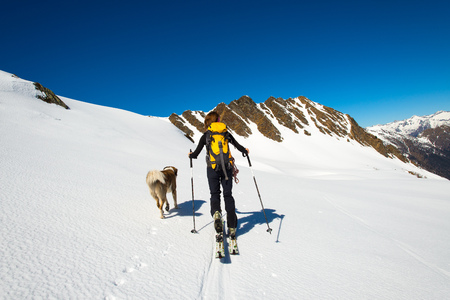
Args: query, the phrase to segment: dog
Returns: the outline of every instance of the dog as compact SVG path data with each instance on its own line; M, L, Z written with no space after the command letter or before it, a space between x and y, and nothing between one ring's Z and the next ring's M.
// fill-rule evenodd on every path
M156 204L160 211L160 218L164 220L163 208L165 202L165 208L168 213L170 206L166 196L167 193L171 192L173 197L174 203L174 208L178 209L177 201L176 180L178 169L172 166L167 166L162 171L156 170L149 171L146 177L146 182L149 188L151 196L156 200Z

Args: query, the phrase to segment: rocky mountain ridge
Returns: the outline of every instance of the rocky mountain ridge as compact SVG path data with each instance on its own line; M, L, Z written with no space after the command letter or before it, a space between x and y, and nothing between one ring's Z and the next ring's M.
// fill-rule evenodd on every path
M213 109L219 113L221 119L233 133L246 138L253 134L258 133L271 140L282 143L284 139L282 132L286 128L296 134L308 136L315 134L323 134L348 142L352 140L364 146L372 147L381 154L387 157L396 157L405 162L408 161L394 145L385 145L382 141L359 126L355 120L348 115L310 100L302 96L286 99L271 97L262 103L255 103L249 96L242 96L240 99L234 100L227 105L221 102ZM204 131L203 124L206 113L201 111L192 111L188 110L179 115L174 113L168 118L174 125L184 132L186 137L194 143Z
M420 117L414 116L408 119L401 121L397 121L383 125L378 125L367 128L367 131L381 139L385 145L391 145L396 147L412 162L425 169L448 179L450 179L450 112L440 111L434 114Z

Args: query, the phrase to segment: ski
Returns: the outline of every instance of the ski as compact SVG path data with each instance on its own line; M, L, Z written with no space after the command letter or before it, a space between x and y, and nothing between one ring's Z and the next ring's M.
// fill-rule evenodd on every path
M239 254L239 252L237 244L236 232L236 228L229 228L227 237L229 238L227 239L228 245L228 250L230 254L231 255L235 255Z
M216 212L214 216L214 228L216 232L215 257L218 258L224 258L225 256L224 242L223 237L225 221L223 219L220 213L221 212Z
M238 247L237 244L237 240L234 236L234 238L229 237L231 238L228 238L228 246L230 255L238 255L239 253Z
M223 232L221 233L216 234L216 240L215 253L215 257L218 258L223 258L225 257L225 253L223 237Z

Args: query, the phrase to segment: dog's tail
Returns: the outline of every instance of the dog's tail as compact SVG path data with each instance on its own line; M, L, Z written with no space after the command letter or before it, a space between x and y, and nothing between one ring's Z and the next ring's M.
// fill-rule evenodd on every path
M158 181L162 183L163 184L165 184L165 179L164 175L161 171L157 170L151 170L153 171L149 171L146 178L146 181L148 185L152 184Z

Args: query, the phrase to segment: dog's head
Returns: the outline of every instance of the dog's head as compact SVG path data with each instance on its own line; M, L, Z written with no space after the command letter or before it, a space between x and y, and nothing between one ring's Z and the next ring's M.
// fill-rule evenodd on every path
M164 168L163 171L168 170L172 170L174 173L176 177L177 175L178 169L172 166L168 166Z

